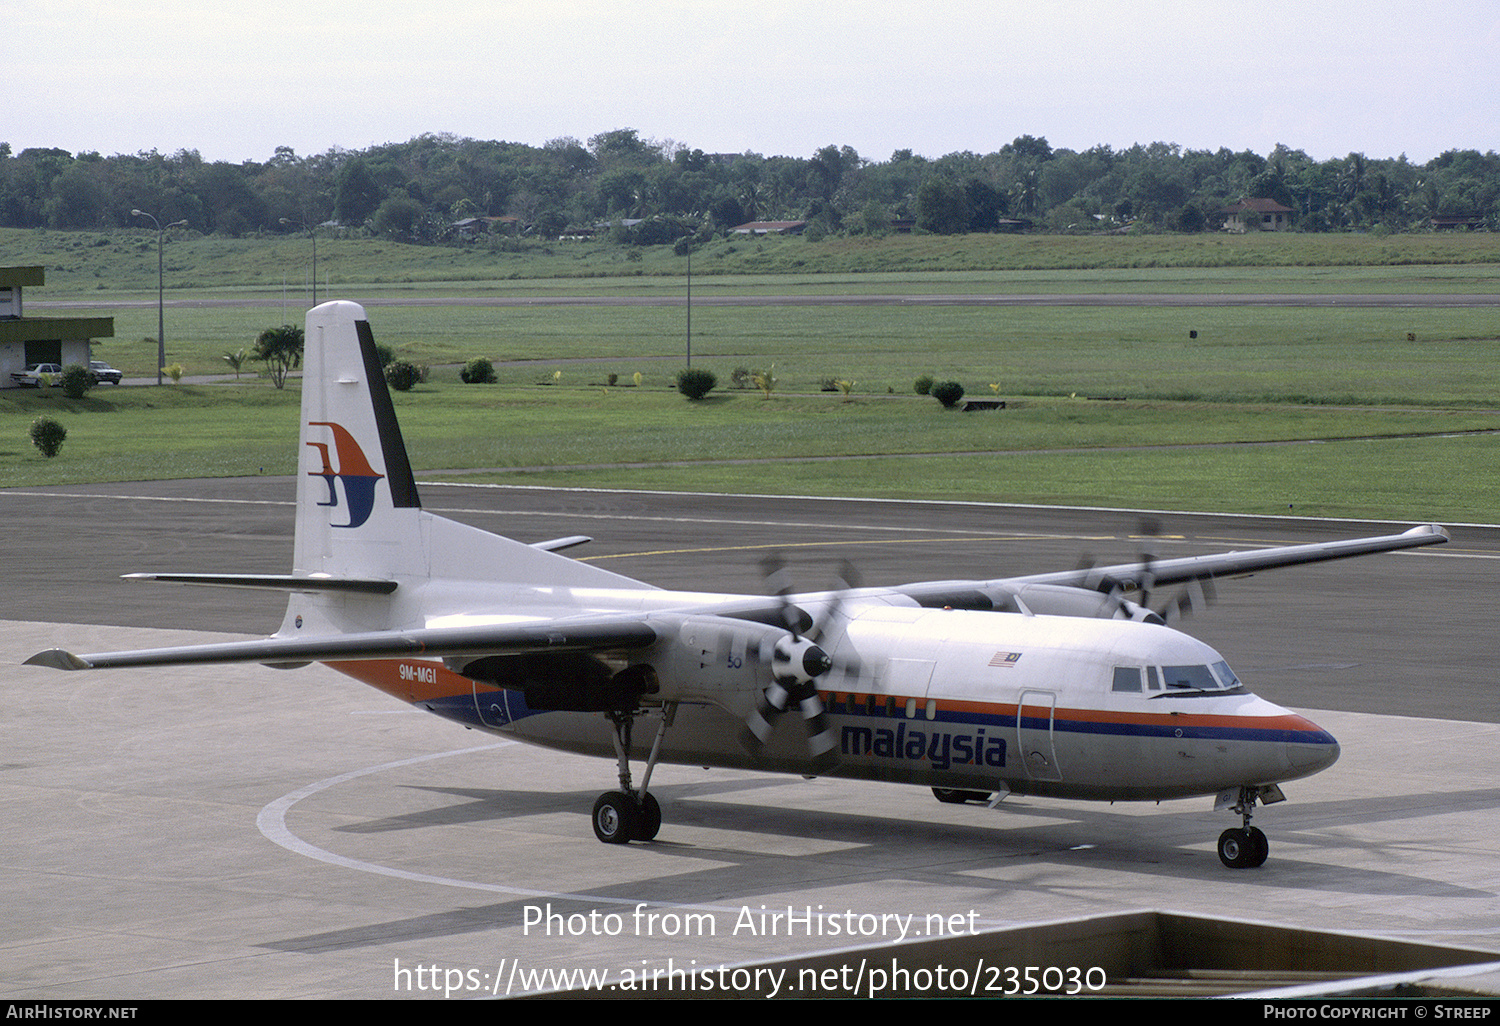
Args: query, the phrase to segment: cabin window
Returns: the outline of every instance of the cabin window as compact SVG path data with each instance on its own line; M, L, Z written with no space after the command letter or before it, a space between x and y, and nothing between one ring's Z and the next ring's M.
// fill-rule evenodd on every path
M1117 692L1129 692L1138 693L1142 691L1142 669L1138 667L1114 667L1112 691Z

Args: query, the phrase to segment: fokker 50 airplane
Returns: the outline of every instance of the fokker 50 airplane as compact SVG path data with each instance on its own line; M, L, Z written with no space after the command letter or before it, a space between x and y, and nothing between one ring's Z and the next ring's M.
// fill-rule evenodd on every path
M1014 578L752 596L669 592L557 554L585 537L524 544L423 512L363 308L333 301L308 313L293 570L290 575L140 574L139 580L286 590L290 602L280 630L264 640L100 654L40 653L27 662L65 669L257 662L284 669L318 661L445 718L540 745L618 760L619 789L601 795L593 810L594 831L603 842L650 841L661 827L661 807L646 788L659 761L920 784L948 802L1018 794L1099 800L1158 800L1210 794L1242 819L1218 839L1219 857L1230 868L1259 866L1269 853L1265 835L1249 824L1255 804L1283 800L1278 783L1318 772L1338 759L1339 743L1310 720L1253 695L1212 648L1165 625L1161 615L1124 596L1274 568L1445 542L1446 532L1429 524L1397 535L1055 572ZM642 718L656 726L647 745L631 731ZM633 787L629 759L645 756L644 777Z

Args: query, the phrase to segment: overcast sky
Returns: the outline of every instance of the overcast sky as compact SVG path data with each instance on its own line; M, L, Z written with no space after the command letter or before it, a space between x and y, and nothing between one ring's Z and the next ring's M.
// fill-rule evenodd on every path
M847 145L876 161L903 147L933 158L956 150L993 151L1020 134L1045 136L1056 149L1169 141L1194 149L1270 150L1280 142L1320 160L1356 152L1423 162L1449 148L1500 149L1500 5L1493 0L1264 0L1255 4L1214 0L953 0L905 3L808 0L307 0L222 3L214 0L48 0L18 5L0 21L0 139L14 148L53 147L106 154L197 149L206 160L265 160L282 144L304 155L403 140L429 132L533 144L624 128L709 151L809 156L825 144Z

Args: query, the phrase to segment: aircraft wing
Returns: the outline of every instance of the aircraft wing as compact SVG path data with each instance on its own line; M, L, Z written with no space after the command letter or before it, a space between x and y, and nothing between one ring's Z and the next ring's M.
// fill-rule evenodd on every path
M1437 524L1421 525L1400 534L1159 560L1148 559L1117 565L1084 567L1071 570L980 582L934 582L909 585L893 589L927 606L944 605L971 608L993 607L997 597L1030 585L1051 585L1096 591L1146 589L1203 580L1247 575L1266 570L1445 543L1451 540L1446 530Z
M247 662L300 665L307 662L400 657L434 657L576 651L633 650L647 647L658 641L658 633L639 614L622 616L568 618L544 621L359 633L310 637L273 637L259 640L81 655L58 649L40 652L24 663L67 670Z

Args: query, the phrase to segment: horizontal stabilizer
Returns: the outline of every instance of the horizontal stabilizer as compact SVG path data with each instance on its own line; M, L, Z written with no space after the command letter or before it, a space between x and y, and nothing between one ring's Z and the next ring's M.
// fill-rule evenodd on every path
M589 536L577 535L531 543L530 547L551 552L555 552L592 542L593 538Z
M518 623L329 635L308 638L276 637L251 641L79 655L58 649L43 651L26 660L26 664L69 670L248 662L279 663L408 657L419 658L523 654L545 652L634 650L650 646L658 640L658 633L638 617L555 619L532 624Z
M345 578L322 576L179 573L135 573L122 576L123 580L204 586L264 589L297 592L358 593L388 595L397 590L397 582L390 580Z

